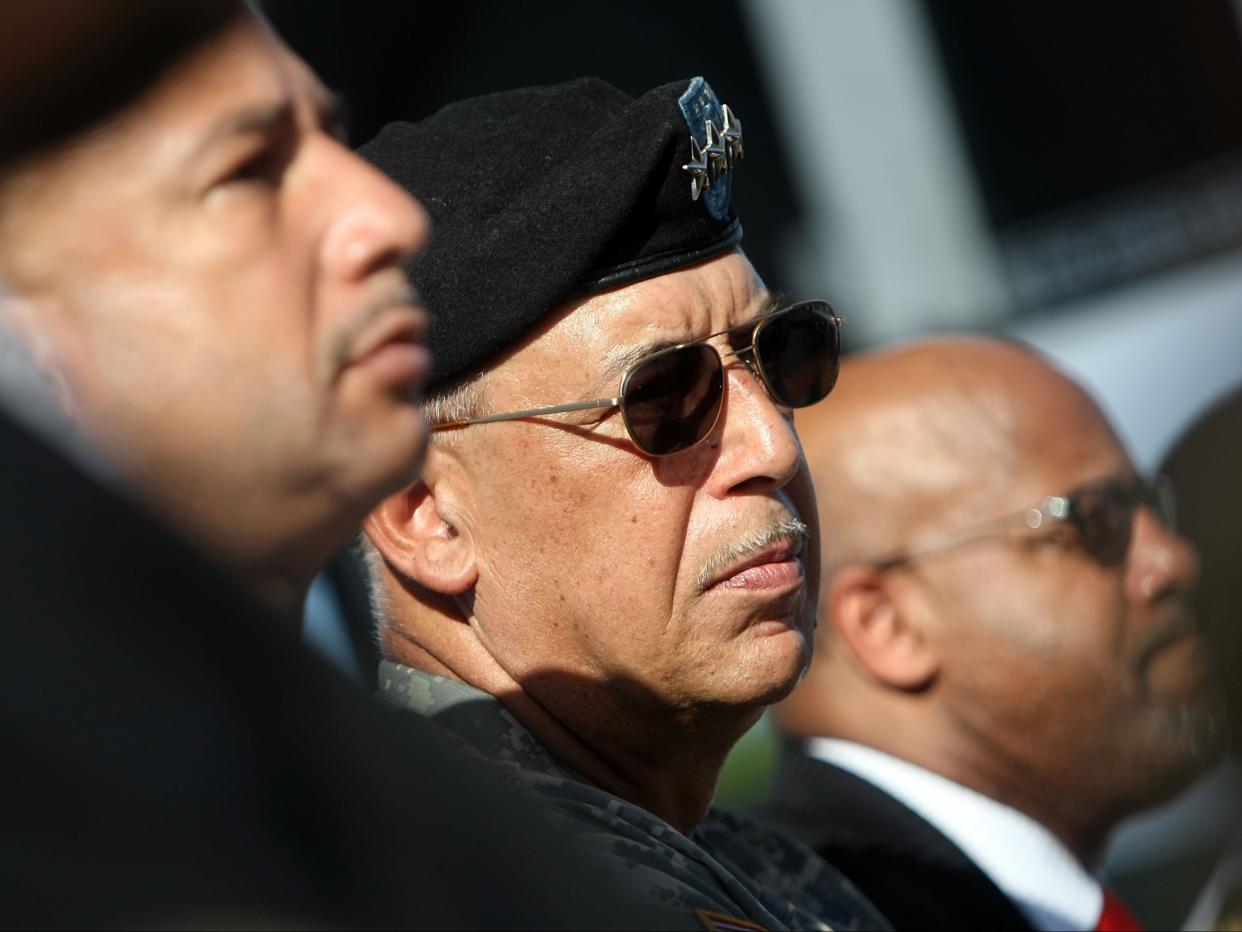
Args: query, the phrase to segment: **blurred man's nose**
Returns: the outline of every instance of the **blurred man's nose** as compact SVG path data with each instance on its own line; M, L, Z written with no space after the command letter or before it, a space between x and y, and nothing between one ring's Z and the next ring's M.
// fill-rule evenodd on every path
M1127 572L1127 585L1131 599L1142 602L1155 601L1169 593L1190 590L1197 581L1199 573L1198 556L1192 544L1173 530L1167 527L1148 509L1142 508L1135 514Z
M418 202L366 162L347 150L342 150L338 179L333 196L341 199L341 208L323 240L323 265L342 280L353 281L363 279L383 266L403 263L417 254L427 242L431 225L426 212Z

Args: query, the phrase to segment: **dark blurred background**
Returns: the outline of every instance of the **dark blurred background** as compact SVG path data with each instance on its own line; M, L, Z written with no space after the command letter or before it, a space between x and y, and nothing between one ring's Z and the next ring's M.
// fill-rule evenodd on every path
M556 0L531 4L491 0L443 3L369 3L365 0L268 0L263 5L282 33L314 65L326 82L345 97L351 140L360 145L392 119L418 119L454 100L525 85L557 83L583 75L596 75L635 96L663 83L704 74L718 94L743 119L745 132L770 142L746 152L747 185L735 188L734 200L747 228L747 252L765 278L777 273L773 232L797 221L797 204L743 14L737 3L715 3L708 14L702 5L659 2L585 3Z
M1144 470L1155 470L1191 421L1242 381L1242 0L1107 0L978 5L951 0L724 0L713 4L474 0L403 3L331 0L267 0L261 4L282 33L346 99L351 140L361 144L392 118L416 119L459 97L594 74L635 95L667 81L703 73L744 122L747 155L733 195L746 229L746 250L769 283L797 296L826 296L846 318L849 347L860 348L943 330L978 330L1021 337L1047 353L1096 395ZM1110 852L1107 871L1152 927L1179 925L1240 815L1233 774L1223 769L1176 803L1125 827ZM763 723L739 744L720 791L724 802L742 805L765 790L774 740ZM308 611L310 637L357 672L366 634L349 639L333 623L336 596L330 586L316 586Z

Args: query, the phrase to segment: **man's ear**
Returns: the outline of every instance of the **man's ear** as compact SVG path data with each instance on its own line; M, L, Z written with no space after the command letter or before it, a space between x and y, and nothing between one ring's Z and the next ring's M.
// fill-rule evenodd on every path
M451 596L460 595L474 586L478 576L476 557L471 534L456 525L452 508L423 482L419 481L412 486L385 499L365 520L363 529L387 562L401 574L434 592Z
M919 623L917 607L908 604L907 597L911 595L904 587L896 587L888 573L864 565L843 568L832 577L824 603L826 618L821 618L821 623L830 625L834 636L847 645L857 663L872 679L891 688L906 691L921 690L931 683L939 670L939 658L935 645Z

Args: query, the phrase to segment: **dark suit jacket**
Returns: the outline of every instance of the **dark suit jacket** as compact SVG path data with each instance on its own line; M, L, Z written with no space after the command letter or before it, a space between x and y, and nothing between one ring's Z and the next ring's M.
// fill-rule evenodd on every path
M852 880L897 929L1031 930L1031 926L1007 897L952 842L913 811L872 784L837 767L807 756L796 743L783 747L774 795L759 814L803 840Z
M433 724L386 708L349 686L299 644L295 623L259 609L228 577L131 504L0 412L0 748L0 927L35 927L207 923L329 923L413 927L627 927L625 902L583 870L559 838Z

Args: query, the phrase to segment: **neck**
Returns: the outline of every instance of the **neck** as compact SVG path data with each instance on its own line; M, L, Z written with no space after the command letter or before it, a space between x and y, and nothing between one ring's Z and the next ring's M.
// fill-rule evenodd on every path
M704 715L688 715L678 721L660 720L659 714L629 715L607 707L614 703L578 704L549 699L515 685L493 692L562 765L587 781L656 815L685 835L691 835L708 813L727 754L741 733L758 717L758 713L744 723L735 722L727 733Z
M1097 799L1085 792L1079 780L1062 778L1032 766L1029 761L1011 756L980 734L965 734L954 740L948 737L944 752L928 756L929 763L915 762L1026 814L1046 828L1064 844L1086 870L1092 872L1098 866L1114 820ZM1079 789L1066 791L1064 787L1076 785Z
M304 582L277 575L266 575L248 579L250 589L262 603L266 605L280 617L290 619L292 623L299 624L310 585L309 581Z
M166 501L155 499L155 511L163 517L192 545L232 572L257 599L280 616L297 622L301 617L307 595L315 577L349 536L350 527L326 528L308 521L299 525L279 525L273 520L264 521L257 514L246 523L234 519L237 509L223 510L210 514L171 506Z
M1021 811L1051 831L1089 872L1094 870L1101 856L1112 824L1090 800L1072 792L1059 791L1067 783L1032 767L1029 762L1009 756L982 735L947 723L935 713L934 702L905 696L902 709L887 709L860 699L832 702L816 730L799 729L802 734L821 734L861 743L909 762Z
M655 699L623 695L607 683L556 683L551 675L523 685L510 676L480 645L465 638L442 638L433 646L404 626L393 626L384 639L384 651L393 661L467 683L498 698L553 756L560 765L582 779L652 813L686 835L691 835L707 814L728 752L741 735L760 717L761 709L738 711L697 710L674 716ZM461 635L471 628L460 620L454 633Z

